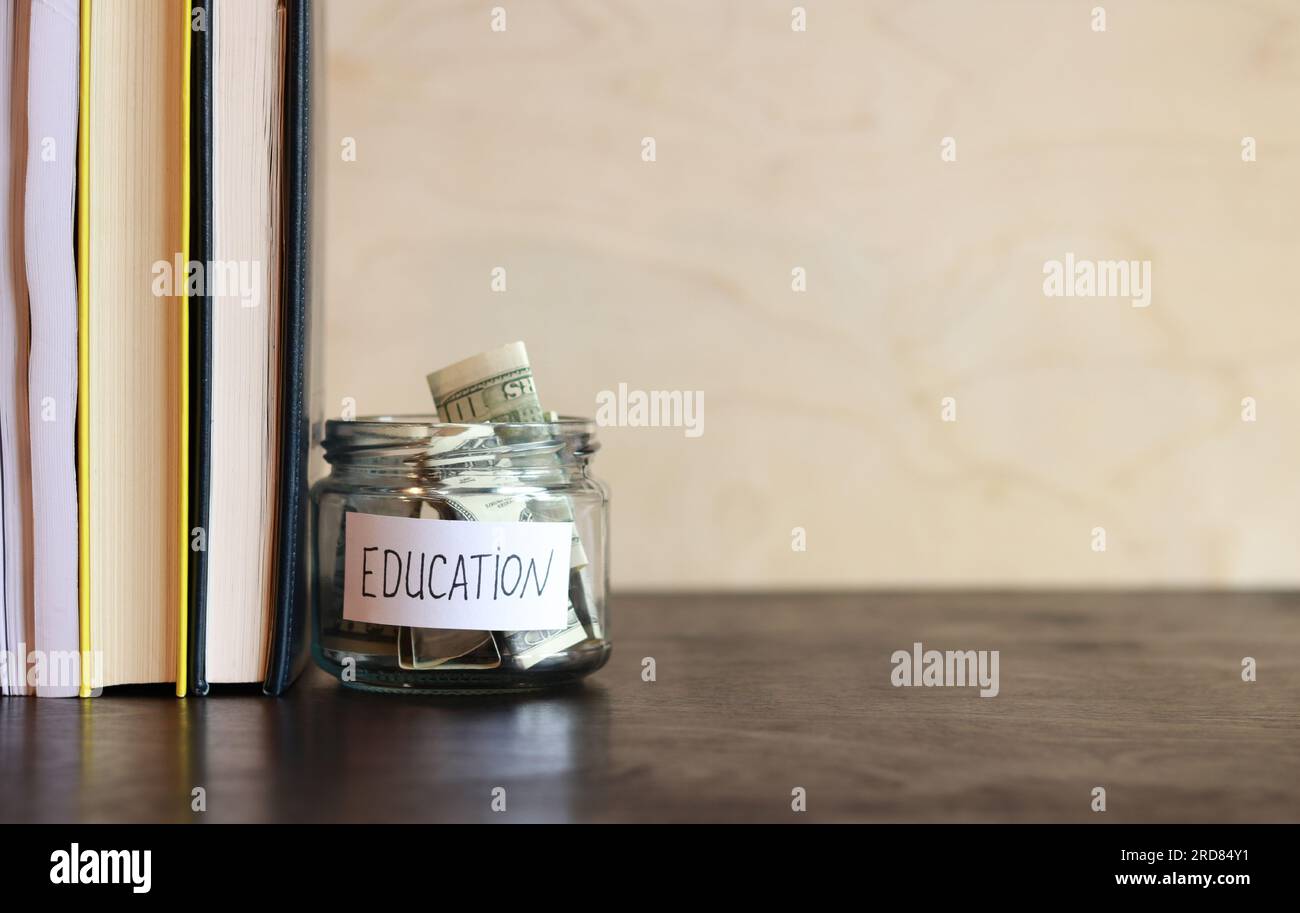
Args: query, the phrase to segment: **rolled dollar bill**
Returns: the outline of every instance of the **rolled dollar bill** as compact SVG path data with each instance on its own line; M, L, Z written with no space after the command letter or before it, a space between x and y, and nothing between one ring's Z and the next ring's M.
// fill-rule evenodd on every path
M587 633L572 602L569 606L566 626L561 629L542 631L497 632L503 652L511 656L515 667L522 669L528 669L550 656L562 651L587 639Z
M541 408L524 342L513 342L471 357L429 374L427 380L440 419L445 422L460 423L499 422L541 422L546 420L546 414Z

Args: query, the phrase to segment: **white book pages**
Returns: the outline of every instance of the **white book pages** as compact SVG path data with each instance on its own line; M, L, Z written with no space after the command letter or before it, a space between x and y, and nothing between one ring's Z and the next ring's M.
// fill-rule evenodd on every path
M27 290L23 265L23 195L26 160L26 95L28 3L0 2L0 509L3 513L3 589L5 642L4 685L7 694L26 694L26 656L33 647L31 483L27 380L29 333Z
M204 276L212 297L211 478L208 539L206 678L211 683L259 682L266 674L274 603L275 508L279 433L279 332L280 158L283 21L275 0L219 1L213 4L209 30L213 48L213 259Z
M77 296L74 236L77 136L79 93L79 5L77 0L35 0L31 8L27 109L28 127L25 208L26 275L30 299L31 331L28 403L30 420L34 564L34 641L45 663L36 687L38 696L77 696L77 682L68 680L70 673L79 674L78 575L78 509L76 479L77 335Z

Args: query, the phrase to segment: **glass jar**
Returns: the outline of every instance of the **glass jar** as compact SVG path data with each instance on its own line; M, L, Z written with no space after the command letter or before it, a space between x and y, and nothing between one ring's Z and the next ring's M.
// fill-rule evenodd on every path
M311 556L312 650L316 663L351 687L392 692L469 692L535 688L576 681L603 666L611 651L606 603L608 493L587 469L598 446L592 421L564 417L548 423L448 424L431 417L399 416L327 421L323 444L330 473L313 486L310 525Z

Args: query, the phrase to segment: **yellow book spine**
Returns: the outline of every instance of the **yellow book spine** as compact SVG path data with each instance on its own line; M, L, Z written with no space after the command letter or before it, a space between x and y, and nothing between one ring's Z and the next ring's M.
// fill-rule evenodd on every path
M188 673L188 601L190 537L189 524L189 438L191 434L189 411L189 345L190 327L188 293L188 281L182 281L179 302L180 309L179 372L180 397L179 436L180 485L179 498L179 530L180 538L178 578L178 641L176 693L178 697L186 696ZM181 244L182 262L188 269L190 234L190 168L191 66L192 50L191 27L191 6L189 0L172 0L183 4L182 24L181 89Z
M80 7L80 44L78 158L77 198L78 202L77 244L78 248L78 389L77 438L79 577L79 643L81 656L80 697L91 696L90 566L89 539L90 508L89 491L89 315L89 186L90 48L90 0L82 0Z

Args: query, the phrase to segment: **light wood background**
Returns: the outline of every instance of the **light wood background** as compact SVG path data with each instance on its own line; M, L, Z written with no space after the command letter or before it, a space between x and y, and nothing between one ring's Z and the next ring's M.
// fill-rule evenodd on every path
M968 2L810 0L805 33L792 32L790 2L328 0L323 144L327 415L352 397L360 414L427 409L426 371L504 341L526 339L546 406L591 416L597 392L618 387L705 392L704 436L688 440L678 428L606 428L595 470L613 487L613 577L618 587L833 587L867 585L1294 585L1300 581L1300 223L1300 8L1287 0ZM1151 260L1153 302L1043 296L1043 263L1070 252L1081 258ZM957 422L939 420L944 396L956 397ZM491 31L492 6L506 8L507 31ZM807 292L791 291L792 268L807 269ZM956 139L957 162L940 160L942 138ZM508 291L490 291L495 266L506 268ZM807 551L791 550L792 527L806 529ZM1258 161L1242 162L1245 136L1256 139ZM645 136L656 138L656 162L640 159ZM1241 421L1245 396L1256 400L1257 422ZM1093 528L1105 527L1107 551L1093 551ZM1093 7L1106 8L1106 31L1093 31ZM356 162L342 161L347 137L356 141Z

